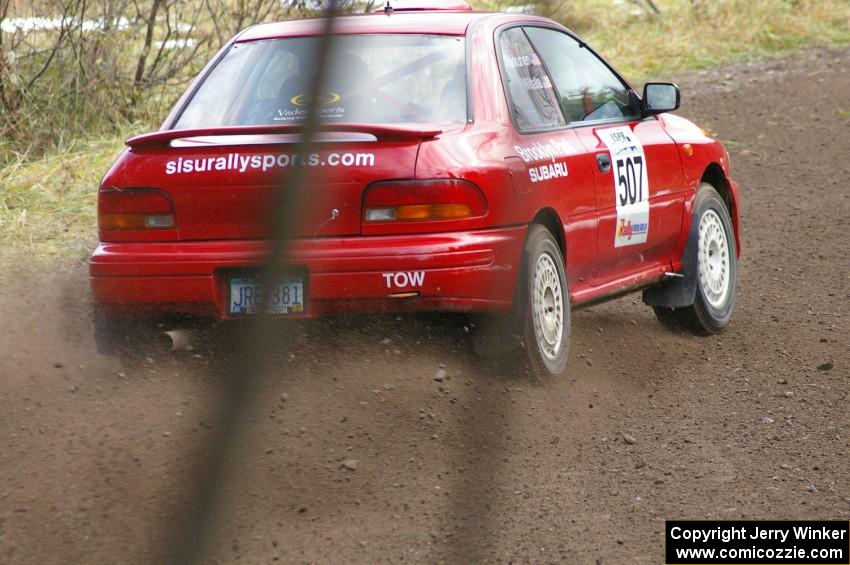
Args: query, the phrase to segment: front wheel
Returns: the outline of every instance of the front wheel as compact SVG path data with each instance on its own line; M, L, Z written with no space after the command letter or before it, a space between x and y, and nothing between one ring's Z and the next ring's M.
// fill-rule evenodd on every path
M693 221L696 225L696 230L691 232L696 239L696 260L691 262L692 273L685 273L696 281L695 303L686 307L673 309L662 307L653 307L658 318L665 326L686 329L701 335L715 334L723 330L730 321L735 301L737 268L735 238L726 204L713 186L704 182L700 187L695 201Z
M559 376L565 372L568 357L571 326L569 295L562 252L550 232L542 226L533 225L530 229L525 246L526 267L525 272L525 317L524 340L531 371L538 378L550 378Z

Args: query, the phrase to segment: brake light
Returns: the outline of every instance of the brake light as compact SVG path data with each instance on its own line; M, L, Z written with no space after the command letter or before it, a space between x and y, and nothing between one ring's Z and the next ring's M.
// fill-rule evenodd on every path
M116 239L127 240L131 232L167 232L171 229L176 235L176 219L171 201L167 194L157 189L134 188L119 190L101 190L98 195L98 226L101 233L101 239L107 241ZM165 233L158 233L154 238L177 239ZM147 241L153 238L143 236Z
M367 189L364 197L363 220L368 224L398 222L420 222L454 220L459 220L484 216L487 212L486 198L477 186L467 181L454 179L434 180L387 181L375 183Z

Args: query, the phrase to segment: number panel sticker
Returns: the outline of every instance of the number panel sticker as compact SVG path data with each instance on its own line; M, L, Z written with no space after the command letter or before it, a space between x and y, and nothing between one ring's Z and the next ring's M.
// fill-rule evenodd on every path
M598 130L597 134L602 142L609 150L611 154L613 179L617 219L614 236L614 248L644 243L647 241L649 224L649 196L650 188L648 180L646 159L642 145L637 137L628 126Z

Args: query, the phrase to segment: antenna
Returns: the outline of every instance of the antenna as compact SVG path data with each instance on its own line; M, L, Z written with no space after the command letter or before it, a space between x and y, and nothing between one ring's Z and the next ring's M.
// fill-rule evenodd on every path
M387 0L384 9L384 13L388 16L390 16L393 12L393 8L391 4L390 0Z

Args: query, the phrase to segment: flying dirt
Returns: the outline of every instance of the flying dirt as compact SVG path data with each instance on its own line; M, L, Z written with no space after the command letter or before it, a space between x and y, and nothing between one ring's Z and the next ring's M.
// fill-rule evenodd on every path
M730 327L718 337L700 338L665 330L637 295L574 312L570 363L564 379L542 383L529 378L522 357L483 361L473 353L476 320L459 315L344 316L282 326L267 338L280 345L252 400L238 452L229 461L225 499L209 561L218 563L447 562L661 563L665 519L842 519L850 513L850 411L850 263L847 256L847 220L850 216L850 50L842 48L735 65L677 76L684 97L681 113L720 135L729 150L742 197L742 245L736 311ZM101 357L95 351L85 259L49 270L6 268L0 288L0 431L0 561L7 563L164 563L182 540L190 485L204 477L203 450L214 429L228 379L239 378L228 330L213 329L190 351L165 352L146 340L120 357Z

